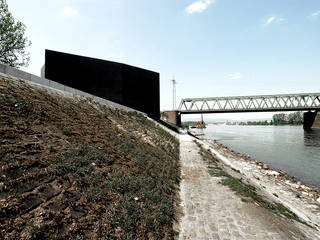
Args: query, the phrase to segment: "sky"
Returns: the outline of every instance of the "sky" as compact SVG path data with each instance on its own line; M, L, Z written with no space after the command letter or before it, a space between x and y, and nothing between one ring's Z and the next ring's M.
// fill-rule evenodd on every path
M44 62L44 54L47 49L123 63L155 71L160 73L160 100L161 110L171 110L173 105L172 98L172 79L176 79L176 104L179 105L181 98L231 96L271 94L320 92L320 0L146 0L6 0L15 19L23 22L27 26L26 34L32 43L28 50L31 56L30 65L22 70L38 75ZM270 117L273 113L253 113L249 114L214 114L206 115L207 118L223 118L238 119Z

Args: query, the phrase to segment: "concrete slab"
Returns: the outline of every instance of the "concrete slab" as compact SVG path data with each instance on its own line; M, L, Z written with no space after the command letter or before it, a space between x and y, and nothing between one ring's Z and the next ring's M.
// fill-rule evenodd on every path
M23 71L19 70L18 69L7 66L6 68L6 72L5 73L12 76L26 80L31 80L31 74L28 73Z

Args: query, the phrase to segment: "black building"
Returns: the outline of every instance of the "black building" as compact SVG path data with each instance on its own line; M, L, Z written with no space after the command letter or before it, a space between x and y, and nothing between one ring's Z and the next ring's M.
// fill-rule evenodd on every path
M150 117L156 120L160 120L160 103L159 80L159 73L139 68L124 64L108 61L75 55L48 50L45 50L45 62L44 77L65 85L100 97L146 113Z

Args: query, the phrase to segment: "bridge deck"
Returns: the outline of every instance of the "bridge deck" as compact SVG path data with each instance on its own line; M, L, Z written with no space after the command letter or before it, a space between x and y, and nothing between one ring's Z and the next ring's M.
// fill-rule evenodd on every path
M243 112L257 112L280 111L292 111L315 110L320 110L320 93L304 93L300 94L293 94L271 95L245 96L224 97L204 98L188 98L182 99L180 104L178 110L181 114L204 113L220 113Z

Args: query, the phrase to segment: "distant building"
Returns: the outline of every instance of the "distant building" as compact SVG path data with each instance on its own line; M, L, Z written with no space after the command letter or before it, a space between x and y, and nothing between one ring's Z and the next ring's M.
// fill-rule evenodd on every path
M125 64L75 55L48 50L45 50L45 64L41 71L42 77L49 79L68 86L97 96L129 107L145 113L150 117L156 120L160 120L160 101L159 78L159 73L139 68Z

